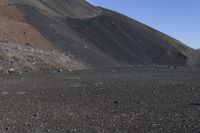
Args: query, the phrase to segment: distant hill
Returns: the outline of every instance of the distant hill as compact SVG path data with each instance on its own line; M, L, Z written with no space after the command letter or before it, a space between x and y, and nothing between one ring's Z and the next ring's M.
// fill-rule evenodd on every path
M28 70L32 71L54 69L68 69L73 70L91 68L113 66L136 65L142 65L151 66L155 65L180 66L200 66L200 57L198 52L177 40L139 22L123 15L100 7L96 7L82 0L61 0L57 1L53 0L0 0L0 43L2 44L0 47L0 51L3 51L0 56L1 68L14 68L21 71Z

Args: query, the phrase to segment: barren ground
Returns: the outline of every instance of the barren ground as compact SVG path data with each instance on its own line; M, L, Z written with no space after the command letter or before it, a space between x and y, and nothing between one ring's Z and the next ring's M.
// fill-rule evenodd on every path
M26 132L41 133L50 132L55 133L78 132L123 132L130 133L134 132L145 133L170 133L174 132L179 133L198 133L200 130L200 69L189 69L183 68L179 69L157 68L108 68L104 69L85 71L81 71L66 73L57 73L35 74L31 73L23 74L0 75L0 132Z

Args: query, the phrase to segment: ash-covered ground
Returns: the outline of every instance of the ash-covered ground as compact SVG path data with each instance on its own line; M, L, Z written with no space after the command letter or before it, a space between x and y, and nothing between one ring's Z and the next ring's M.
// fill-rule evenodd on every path
M175 69L163 68L148 68L127 67L123 68L110 68L95 70L89 70L73 72L37 74L33 73L19 74L6 74L0 75L0 132L12 133L16 132L21 133L23 132L44 133L88 132L103 132L107 133L112 132L122 132L133 133L131 132L168 133L176 132L185 133L198 133L200 130L200 69L195 69L179 68Z

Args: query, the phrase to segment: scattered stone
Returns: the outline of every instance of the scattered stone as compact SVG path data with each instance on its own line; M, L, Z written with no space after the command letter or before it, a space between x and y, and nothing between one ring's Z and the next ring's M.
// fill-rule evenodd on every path
M27 69L25 69L24 72L29 72L29 70Z
M118 101L114 101L114 104L118 104L119 102Z
M196 103L192 102L190 103L189 104L189 105L198 106L200 106L200 103Z
M27 41L25 44L26 45L30 45Z
M31 124L29 123L25 123L25 126L31 126Z
M21 47L17 47L18 51L19 50L23 49Z
M70 132L76 132L78 130L76 129L71 129Z
M70 72L74 71L72 69L68 69L69 73Z
M63 72L63 70L62 69L58 69L58 72Z
M63 97L64 95L63 94L59 94L59 97Z
M19 95L23 95L27 92L23 91L18 93Z
M2 92L3 95L6 95L10 93L11 92Z
M39 115L36 113L32 115L34 116L32 117L37 117Z
M13 73L14 72L14 68L12 68L8 70L8 73Z

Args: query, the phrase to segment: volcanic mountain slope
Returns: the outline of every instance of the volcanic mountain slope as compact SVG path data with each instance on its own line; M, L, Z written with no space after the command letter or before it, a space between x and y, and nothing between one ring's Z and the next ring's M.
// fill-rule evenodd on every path
M200 56L197 51L166 35L147 26L118 13L114 12L98 7L93 6L82 0L0 0L1 5L0 8L0 51L5 51L0 53L0 65L4 64L1 69L12 67L21 70L25 68L32 70L59 69L71 69L75 70L79 69L111 66L134 65L144 65L191 66L200 66Z

